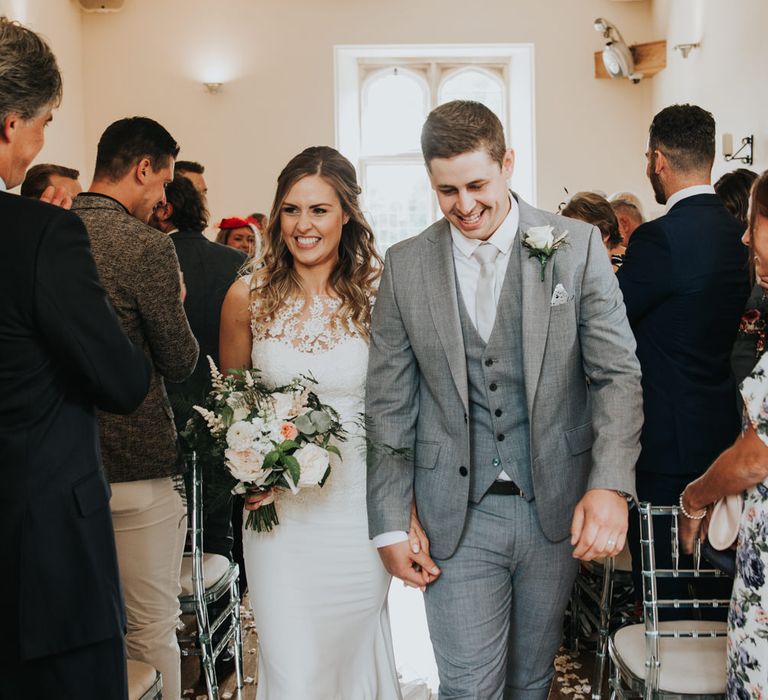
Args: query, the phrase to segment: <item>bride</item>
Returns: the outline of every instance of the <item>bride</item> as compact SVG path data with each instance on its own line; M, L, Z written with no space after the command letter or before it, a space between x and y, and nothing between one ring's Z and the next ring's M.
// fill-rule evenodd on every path
M269 534L244 530L243 545L250 596L259 642L258 700L399 700L401 696L394 660L386 598L390 580L367 533L365 445L360 419L363 413L371 305L381 265L371 231L358 205L359 190L353 165L331 147L311 147L294 157L281 172L265 238L264 260L252 265L252 277L237 281L229 291L222 307L220 359L224 368L258 367L269 384L283 385L299 374L314 376L318 397L338 410L351 437L341 445L342 460L332 457L332 474L322 489L304 489L296 496L276 494L279 523ZM258 508L264 495L246 497L246 509Z

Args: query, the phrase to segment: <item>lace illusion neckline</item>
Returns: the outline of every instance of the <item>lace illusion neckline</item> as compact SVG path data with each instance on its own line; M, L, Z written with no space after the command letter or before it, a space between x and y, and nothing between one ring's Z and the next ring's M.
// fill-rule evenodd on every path
M348 316L344 317L338 313L341 305L341 299L325 295L312 295L308 301L303 297L290 298L269 322L256 321L256 314L252 314L252 330L255 341L273 340L288 345L301 352L308 353L326 352L348 340L362 337Z

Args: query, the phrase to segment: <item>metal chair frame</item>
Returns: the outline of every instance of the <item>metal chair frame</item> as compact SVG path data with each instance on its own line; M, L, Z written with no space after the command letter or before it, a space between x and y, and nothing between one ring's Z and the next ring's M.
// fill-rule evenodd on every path
M242 638L240 613L239 566L231 561L225 575L209 588L205 589L203 565L203 523L202 476L197 465L197 457L194 452L186 457L192 484L190 503L190 518L191 552L184 555L192 557L192 594L179 596L180 606L183 613L194 613L197 621L197 636L179 636L179 641L188 645L181 649L184 656L196 655L201 657L201 664L205 675L209 700L219 700L219 691L214 662L230 642L234 642L236 683L238 690L243 688ZM207 605L219 599L228 591L230 596L229 604L212 623L209 619ZM217 644L213 647L213 636L228 620L230 625Z
M678 506L653 506L645 501L639 505L640 522L646 659L645 660L645 678L636 677L621 659L615 646L615 634L610 636L608 645L610 664L609 685L612 698L641 698L645 700L708 700L725 698L725 694L676 694L658 690L661 665L660 642L661 638L687 638L691 639L726 636L726 632L718 629L696 631L672 629L663 630L659 628L659 609L693 610L712 609L730 606L730 599L659 599L657 588L657 578L717 578L727 576L718 569L701 568L700 542L697 542L694 554L694 565L692 569L680 568L678 535L679 511ZM671 537L673 565L671 569L656 569L653 522L653 516L672 517Z
M570 641L570 653L574 656L578 654L580 645L580 630L585 619L597 633L595 644L595 662L591 683L591 700L600 700L602 696L602 689L608 653L608 644L611 628L617 628L616 616L625 620L628 616L635 617L634 596L626 591L633 590L631 572L615 569L615 557L609 557L600 562L585 562L581 564L582 569L576 579L571 600ZM616 583L620 586L623 592L616 596Z

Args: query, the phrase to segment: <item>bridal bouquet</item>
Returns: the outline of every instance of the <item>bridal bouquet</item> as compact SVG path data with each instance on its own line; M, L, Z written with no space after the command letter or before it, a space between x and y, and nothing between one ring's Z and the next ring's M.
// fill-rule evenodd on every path
M279 523L275 501L276 490L281 489L296 494L303 488L323 486L330 474L330 452L341 457L339 450L331 441L345 441L346 434L337 412L330 406L323 404L309 388L316 380L305 376L296 377L286 386L271 388L264 384L257 369L235 371L224 377L210 357L212 388L203 406L197 405L184 433L188 445L197 452L200 462L225 466L231 492L241 494L248 492L270 492L261 507L249 513L245 526L260 532L269 531Z

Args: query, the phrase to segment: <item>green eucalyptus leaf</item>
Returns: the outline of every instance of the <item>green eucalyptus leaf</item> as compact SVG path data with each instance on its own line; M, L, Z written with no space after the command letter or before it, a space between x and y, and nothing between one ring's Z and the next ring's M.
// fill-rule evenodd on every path
M309 414L304 414L295 419L294 424L299 431L303 434L308 435L313 435L316 431L316 427L311 419Z
M310 414L311 420L318 432L324 433L329 430L332 424L332 419L326 412L314 410Z

